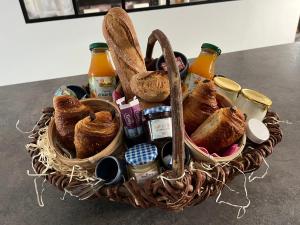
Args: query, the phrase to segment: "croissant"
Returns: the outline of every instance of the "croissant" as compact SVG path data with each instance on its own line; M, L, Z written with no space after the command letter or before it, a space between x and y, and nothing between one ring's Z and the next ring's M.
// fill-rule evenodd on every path
M74 143L75 145L77 158L86 158L96 154L102 150L109 145L116 135L118 131L119 126L116 120L117 119L113 119L112 114L107 111L100 111L85 118L81 120L76 124L75 129Z
M60 141L66 148L71 150L74 149L74 134L75 124L80 120L88 115L89 115L90 108L83 104L76 98L72 96L55 96L53 99L53 104L55 111L54 116L56 128Z
M196 131L191 134L191 140L197 145L205 148L211 153L218 153L233 144L245 133L246 125L244 115L235 107L230 107L232 108L226 107L228 108L222 108L213 113L207 120L198 127Z
M188 96L183 103L183 117L186 131L189 135L197 129L211 114L215 112L218 108L216 97L216 88L213 82L208 80L203 80L205 81L199 82L192 92Z

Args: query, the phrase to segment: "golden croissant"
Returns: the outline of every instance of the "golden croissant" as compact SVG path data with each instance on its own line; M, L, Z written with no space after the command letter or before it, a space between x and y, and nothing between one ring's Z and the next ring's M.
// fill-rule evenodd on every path
M76 98L72 96L57 96L53 98L53 105L55 110L54 117L55 121L56 129L58 133L59 139L62 145L70 150L74 149L74 134L75 124L80 120L88 115L90 111L90 108L83 104Z
M183 115L185 127L186 132L190 135L193 132L213 113L218 109L218 106L216 98L216 88L213 82L208 80L203 81L198 83L194 90L192 92L185 100L183 103Z

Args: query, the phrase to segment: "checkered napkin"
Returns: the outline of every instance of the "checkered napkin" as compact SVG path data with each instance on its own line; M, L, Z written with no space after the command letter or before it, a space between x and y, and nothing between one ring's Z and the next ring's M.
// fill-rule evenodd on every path
M143 115L146 115L154 113L166 112L170 112L171 110L171 106L160 106L156 107L150 108L143 110Z
M155 160L158 154L157 147L154 145L143 143L134 146L128 149L129 150L125 152L125 158L127 162L128 163L133 166L137 165L141 165L146 164L150 162Z

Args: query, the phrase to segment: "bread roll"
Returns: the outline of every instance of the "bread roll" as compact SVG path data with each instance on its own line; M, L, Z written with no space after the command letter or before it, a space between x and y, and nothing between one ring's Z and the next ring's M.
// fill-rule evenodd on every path
M203 81L198 83L192 92L184 101L183 106L183 115L185 127L186 132L190 135L193 132L198 128L200 124L204 122L211 114L215 112L218 108L216 97L216 88L213 82L208 80Z
M161 102L167 99L167 98L170 94L170 88L168 76L167 72L161 71L148 71L146 72L140 73L133 76L130 82L131 90L132 88L133 93L142 99L148 102Z
M244 115L239 110L234 107L230 108L228 107L226 108L222 108L213 113L208 119L203 122L191 136L191 140L197 145L205 148L211 153L218 153L227 148L233 144L245 133L246 125Z
M60 142L64 145L63 146L70 150L74 150L74 134L75 124L80 120L88 115L90 111L90 108L83 104L76 98L72 96L57 96L53 98L53 105L55 110L54 117L55 121L56 129L58 133Z
M161 102L148 102L141 99L140 102L140 106L141 110L147 109L148 108L152 108L154 107L166 105L167 104L165 104Z
M109 47L112 58L122 85L123 90L126 97L128 100L134 96L131 90L130 85L130 81L133 75L141 72L145 72L146 68L144 60L136 34L134 27L127 13L121 8L116 7L110 9L104 18L103 27L103 34L106 40Z
M78 122L75 127L75 136L74 140L76 151L76 158L86 158L94 155L102 150L109 145L116 135L119 129L119 125L116 120L113 118L111 113L107 111L101 111L86 117Z

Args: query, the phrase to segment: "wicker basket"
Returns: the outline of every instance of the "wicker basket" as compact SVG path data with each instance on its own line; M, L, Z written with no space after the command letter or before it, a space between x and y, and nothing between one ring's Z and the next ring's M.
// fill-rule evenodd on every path
M171 87L171 98L173 131L173 168L164 172L158 177L146 180L145 185L138 185L135 179L130 179L122 184L111 186L105 186L95 192L91 198L98 197L106 197L112 201L123 202L130 204L135 207L147 208L152 207L158 207L177 211L189 206L196 205L211 196L220 192L226 183L232 179L242 171L252 171L259 168L264 158L271 154L275 145L281 141L282 133L278 124L278 117L275 113L269 112L264 120L271 134L269 140L260 145L249 144L244 150L238 160L233 160L225 165L215 165L210 171L205 171L192 167L185 167L183 159L184 149L184 136L182 106L182 97L179 72L175 62L173 51L167 38L161 31L156 30L149 36L146 57L146 62L152 61L152 51L157 40L160 44L168 66L168 71ZM75 180L70 181L69 177L61 174L60 171L52 171L46 171L45 178L59 189L64 190L76 185L80 185L83 181ZM33 161L34 168L38 174L45 170L45 166L35 157L39 151L30 151ZM52 117L53 109L48 109L44 111L44 117L38 125L39 129L48 125L47 120ZM38 135L36 133L33 143L37 141Z

